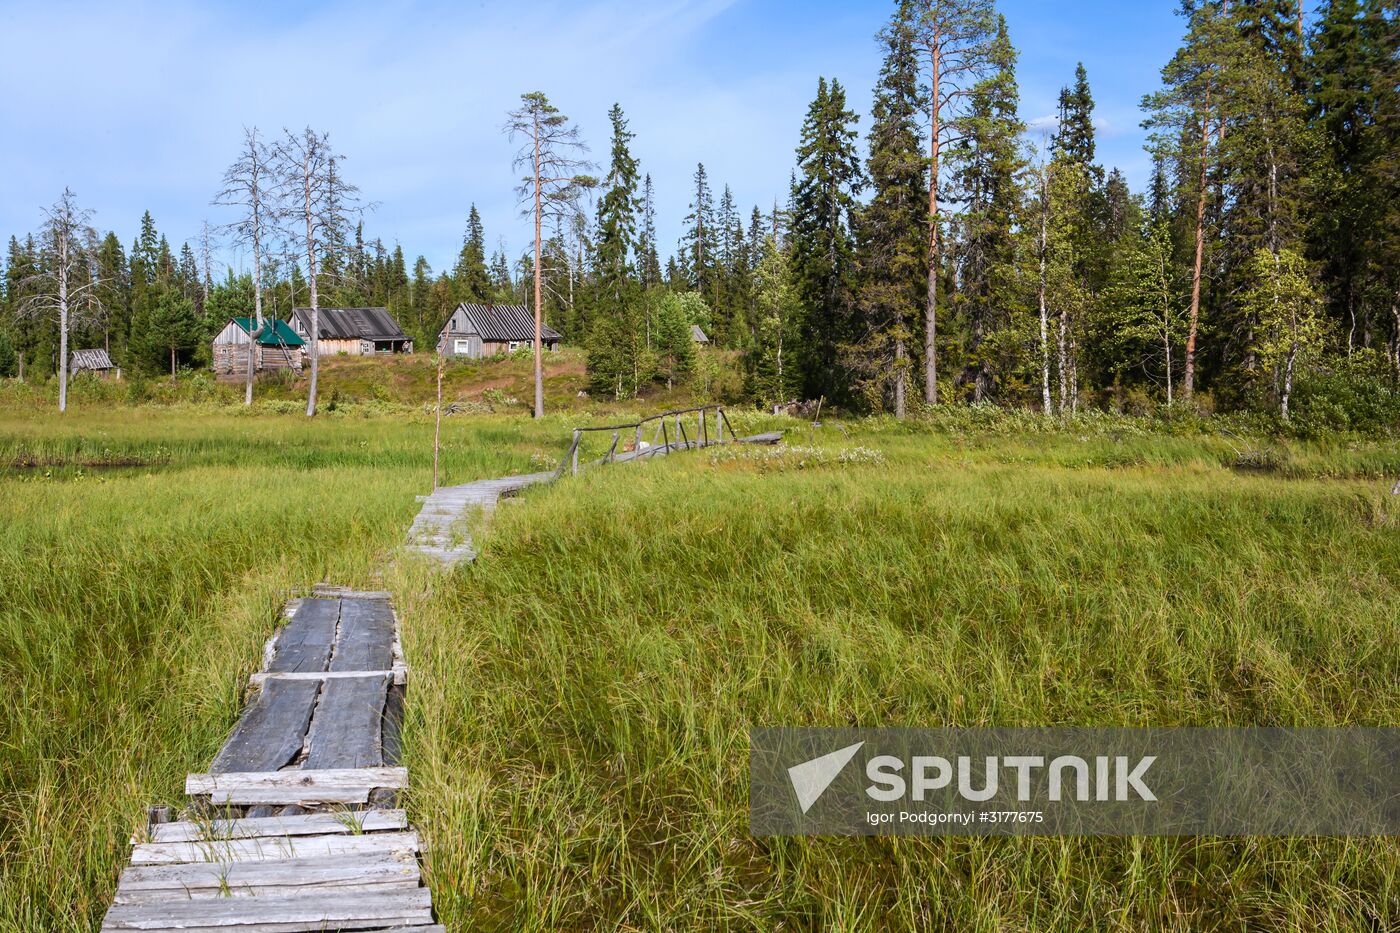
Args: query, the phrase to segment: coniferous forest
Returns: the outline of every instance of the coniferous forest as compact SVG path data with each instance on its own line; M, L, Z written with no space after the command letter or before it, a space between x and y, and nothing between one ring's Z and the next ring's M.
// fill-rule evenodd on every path
M742 375L742 397L763 406L817 397L849 410L905 414L927 404L985 403L1061 414L1083 409L1261 411L1286 421L1299 410L1340 427L1382 428L1400 421L1400 26L1395 0L1328 0L1313 10L1294 0L1183 0L1180 46L1141 105L1154 169L1142 192L1096 158L1093 77L1082 67L1065 76L1054 133L1031 140L1018 105L1016 40L990 0L897 3L876 38L884 57L865 119L838 81L819 76L795 148L790 183L767 204L739 205L727 185L696 164L680 242L658 243L653 178L630 150L636 133L620 103L607 114L607 140L595 140L599 165L547 198L540 255L543 318L586 354L594 394L626 398L691 377L698 365L689 326L697 323ZM210 338L230 316L253 309L255 282L218 262L233 242L246 247L246 225L209 226L192 242L171 243L148 212L133 243L88 227L79 192L66 220L9 236L0 301L0 374L44 378L58 367L59 323L41 297L63 255L75 270L69 348L106 347L120 366L153 373L207 364ZM266 233L257 246L264 315L283 317L306 301L314 275L321 306L386 305L424 351L457 301L534 303L534 244L516 256L495 247L472 205L459 255L445 270L376 237L330 153L328 192L310 253L295 217L278 216L279 179L269 180ZM561 128L572 125L543 95L525 95Z

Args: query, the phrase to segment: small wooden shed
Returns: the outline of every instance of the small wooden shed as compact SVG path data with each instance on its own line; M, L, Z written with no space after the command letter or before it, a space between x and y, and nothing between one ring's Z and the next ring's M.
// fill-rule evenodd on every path
M505 305L460 303L439 333L437 347L439 352L448 357L478 358L512 352L534 344L534 317L525 305ZM541 342L544 349L554 351L562 339L558 331L541 324Z
M71 351L69 369L71 374L90 373L100 378L107 379L120 379L121 375L120 369L114 365L106 348Z
M286 322L273 318L264 319L264 326L257 339L255 348L250 336L256 328L254 320L247 317L232 317L213 340L212 351L213 368L217 375L238 375L247 373L249 351L255 349L254 369L258 372L289 369L299 373L302 368L304 342Z

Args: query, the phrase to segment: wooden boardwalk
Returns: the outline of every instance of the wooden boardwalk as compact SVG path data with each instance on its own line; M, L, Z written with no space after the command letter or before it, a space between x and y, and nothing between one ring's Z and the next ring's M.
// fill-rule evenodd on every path
M407 785L407 770L399 766L399 727L407 674L389 595L318 586L312 597L290 603L286 621L265 647L263 669L249 681L253 694L234 730L206 773L188 775L185 788L192 802L179 822L156 822L134 842L131 864L122 874L103 931L233 931L251 933L339 930L396 930L436 933L429 890L423 886L418 862L419 838L395 804L397 792Z
M483 480L460 485L441 487L425 498L423 506L410 528L406 544L407 549L447 566L474 560L476 555L468 532L461 524L471 510L479 510L489 515L501 498L509 497L532 485L548 483L558 478L561 472L543 472ZM711 445L695 441L677 441L618 452L595 463L623 463ZM769 432L736 439L735 443L758 444L776 444L781 440L782 432Z
M472 508L489 513L501 498L510 496L531 485L547 482L555 478L553 473L545 472L477 481L465 484L438 488L424 500L424 505L409 530L407 547L411 550L449 566L475 557L470 537L460 523Z

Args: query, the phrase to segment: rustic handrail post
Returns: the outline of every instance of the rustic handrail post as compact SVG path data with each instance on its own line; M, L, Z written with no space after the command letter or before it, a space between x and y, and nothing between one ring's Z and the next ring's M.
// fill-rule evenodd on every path
M619 440L619 433L614 430L612 437L612 442L606 459L609 463L614 462L614 456Z
M662 436L664 441L663 450L669 451L670 444L669 437L666 426L666 420L663 416L660 420Z
M642 445L642 425L639 420L635 428L635 433L634 448L635 456L641 456L642 450L641 443Z
M683 446L682 449L689 449L690 443L682 421L678 414L676 421L678 433L683 442Z
M697 437L700 448L706 446L706 415L705 417L706 408L702 406L697 415L698 420Z
M717 439L717 443L724 443L722 420L723 416L723 410L722 406L716 406L715 417L715 428Z
M578 452L580 441L581 433L579 429L575 429L573 433L573 437L571 453L572 469L572 474L577 476L578 470Z

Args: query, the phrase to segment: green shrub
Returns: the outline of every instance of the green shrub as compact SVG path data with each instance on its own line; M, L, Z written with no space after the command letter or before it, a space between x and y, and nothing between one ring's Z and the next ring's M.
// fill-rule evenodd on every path
M1339 431L1392 435L1400 428L1400 385L1384 356L1374 349L1363 348L1324 371L1315 371L1300 379L1293 394L1293 429L1306 436Z

